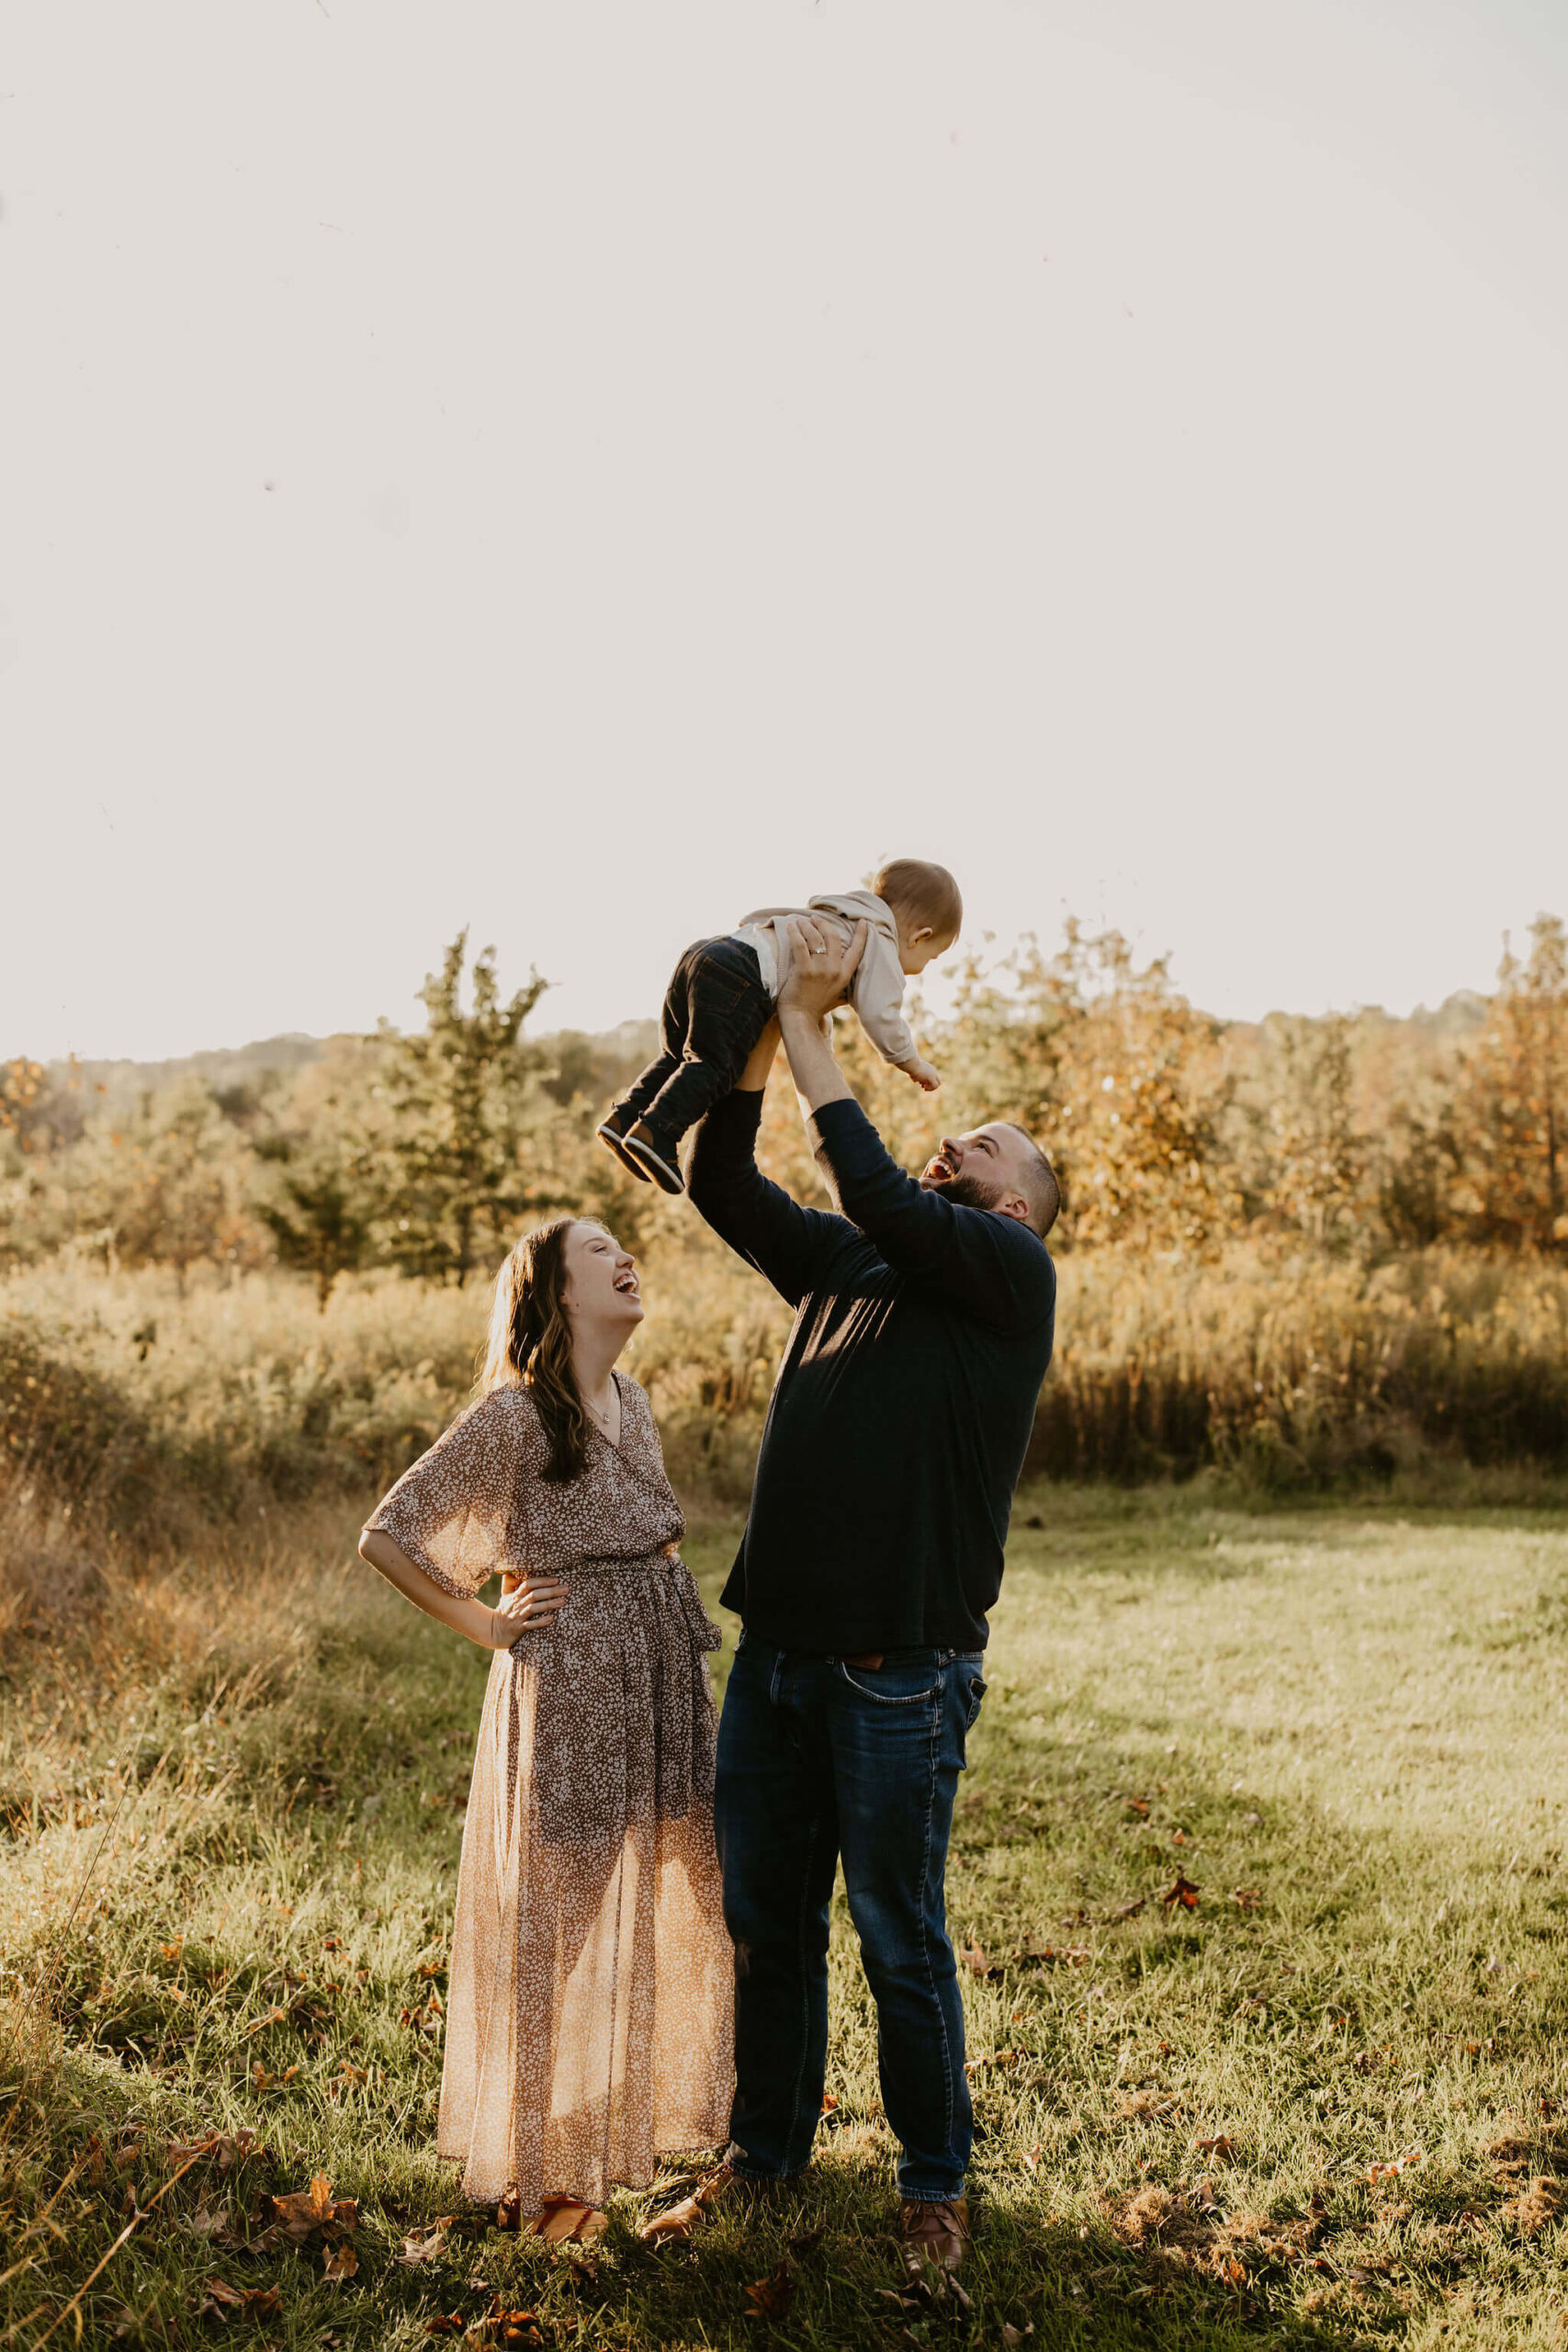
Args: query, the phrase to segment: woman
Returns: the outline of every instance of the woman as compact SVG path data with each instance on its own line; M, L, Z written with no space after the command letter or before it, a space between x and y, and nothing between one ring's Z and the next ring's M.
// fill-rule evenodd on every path
M463 2190L477 2202L512 2197L550 2241L594 2234L610 2185L647 2186L663 2152L715 2145L727 2136L731 2079L732 1952L723 1925L712 1815L716 1724L705 1652L719 1644L676 1547L683 1529L645 1391L614 1364L644 1314L634 1261L596 1222L563 1218L521 1238L496 1280L483 1397L402 1476L367 1524L360 1555L425 1611L496 1654L487 1689L464 1836L450 1967L437 2152L464 2161ZM474 1596L499 1569L504 1599L493 1611Z

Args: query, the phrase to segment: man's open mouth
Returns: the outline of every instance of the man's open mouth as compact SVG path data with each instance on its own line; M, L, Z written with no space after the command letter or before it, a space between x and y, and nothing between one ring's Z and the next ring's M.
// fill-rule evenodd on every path
M938 1154L930 1160L924 1172L928 1179L940 1182L953 1180L958 1172L945 1156Z

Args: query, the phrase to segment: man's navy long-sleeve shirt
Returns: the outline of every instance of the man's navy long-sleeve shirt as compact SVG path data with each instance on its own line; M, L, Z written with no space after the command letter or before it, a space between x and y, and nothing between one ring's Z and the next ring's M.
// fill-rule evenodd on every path
M706 1222L796 1309L766 1421L746 1531L722 1599L756 1635L783 1648L846 1655L912 1645L978 1650L987 1642L986 1617L999 1590L1010 1509L1053 1344L1055 1273L1043 1242L1021 1222L926 1193L891 1160L858 1103L827 1103L813 1120L816 1153L842 1216L804 1208L763 1176L754 1161L761 1094L735 1091L701 1125L687 1178L691 1197Z

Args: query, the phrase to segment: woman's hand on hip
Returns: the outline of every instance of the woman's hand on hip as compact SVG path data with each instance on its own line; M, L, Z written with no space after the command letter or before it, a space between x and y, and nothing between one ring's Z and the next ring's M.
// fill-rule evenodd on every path
M570 1589L564 1582L549 1577L525 1577L503 1595L500 1605L491 1611L492 1647L497 1650L510 1649L524 1633L536 1629L549 1621L564 1604Z

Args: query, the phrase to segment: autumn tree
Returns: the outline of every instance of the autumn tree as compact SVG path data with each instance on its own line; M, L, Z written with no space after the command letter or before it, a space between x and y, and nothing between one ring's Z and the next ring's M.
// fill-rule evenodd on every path
M1364 1234L1371 1183L1369 1146L1357 1120L1353 1100L1352 1023L1343 1015L1332 1014L1321 1019L1273 1015L1262 1026L1262 1068L1256 1081L1264 1099L1258 1114L1258 1165L1254 1178L1255 1204L1277 1227L1299 1233L1320 1249L1345 1250Z
M69 1158L69 1197L75 1236L94 1241L110 1261L129 1265L162 1263L174 1267L183 1292L189 1268L202 1261L236 1266L257 1262L260 1238L247 1204L248 1146L199 1080L190 1080L160 1091L148 1091L133 1111L123 1116L101 1113Z
M1454 1120L1463 1162L1462 1190L1475 1238L1513 1247L1561 1250L1568 1243L1568 931L1560 918L1542 913L1530 927L1531 952L1522 964L1506 948L1485 1024L1463 1068L1454 1102Z
M44 1090L47 1077L42 1066L24 1057L0 1063L0 1130L25 1138L30 1116Z
M1237 1203L1217 1133L1227 1084L1217 1056L1218 1024L1194 1010L1171 984L1165 957L1139 966L1127 941L1114 930L1092 935L1070 919L1063 949L1048 959L1032 939L993 977L972 964L936 1057L952 1084L950 1123L1009 1116L1025 1126L1049 1154L1063 1183L1067 1231L1074 1242L1163 1249L1207 1246L1234 1221Z

